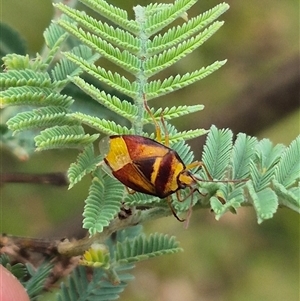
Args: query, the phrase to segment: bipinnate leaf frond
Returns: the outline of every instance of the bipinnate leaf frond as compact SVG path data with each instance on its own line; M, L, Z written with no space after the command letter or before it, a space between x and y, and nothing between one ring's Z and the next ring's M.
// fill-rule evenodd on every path
M40 87L33 87L25 85L21 87L12 87L2 92L1 91L0 107L4 107L10 105L14 105L14 106L18 105L41 106L59 106L67 108L73 103L73 99L69 96L58 93L54 91L50 88Z
M59 301L91 300L104 301L112 301L118 299L120 294L125 288L128 285L126 284L134 278L129 274L125 271L132 269L132 265L123 266L120 269L116 268L116 272L118 277L119 282L112 283L109 278L105 270L103 269L96 268L92 270L92 277L86 273L86 268L82 266L78 266L67 279L67 281L61 283L61 289L58 296Z
M50 106L46 107L42 107L31 111L22 112L11 118L9 120L7 123L9 129L15 132L20 131L32 129L36 129L47 128L55 126L66 125L72 125L79 124L79 122L66 116L68 111L65 107L55 106Z
M181 25L175 27L171 27L166 33L162 34L155 35L148 43L147 51L148 55L153 55L168 49L182 42L193 35L199 32L208 25L214 21L229 8L228 4L222 3L217 5L213 8L189 20Z
M280 144L274 146L268 139L263 139L255 146L255 155L250 163L250 176L252 180L247 182L247 189L249 193L250 199L257 213L258 222L260 223L265 219L271 218L277 210L279 203L284 204L288 204L288 207L292 208L297 211L299 211L300 205L300 200L299 196L293 195L292 190L299 185L300 176L299 172L291 173L293 179L290 183L290 185L283 189L281 189L277 179L284 179L287 175L286 170L293 170L292 164L299 162L299 150L295 153L289 151L298 149L294 147L298 144L293 142L289 148L287 148ZM279 199L286 194L283 202ZM286 158L292 158L292 163ZM285 165L287 169L281 167Z
M276 194L271 188L267 187L262 189L258 191L256 191L252 181L248 181L246 185L250 196L252 201L253 206L255 209L257 216L258 223L262 223L265 219L269 219L273 217L274 213L277 211L278 207L278 198Z
M206 134L208 131L204 129L194 129L196 130L192 130L177 132L176 134L172 135L171 140L170 138L171 143L175 143L184 140L188 140L196 138Z
M218 130L215 126L212 126L206 139L206 143L203 149L202 160L207 168L211 176L215 179L222 179L226 175L226 171L229 165L231 149L232 149L232 137L233 135L231 131L227 129L222 130Z
M43 130L39 135L35 137L36 146L38 151L49 149L64 148L79 148L84 147L95 141L99 136L99 134L92 134L94 135L85 134L84 129L80 126L76 125L72 126L68 126L64 125L65 126L56 126Z
M78 25L89 30L92 33L96 35L100 38L103 38L112 44L127 50L132 53L137 53L140 48L140 40L133 35L131 33L120 28L116 28L106 23L96 19L86 14L85 12L77 10L67 6L59 5L59 9L65 14L69 16L72 20L76 21Z
M63 28L59 26L55 23L51 23L49 27L45 30L43 34L45 42L50 51L49 50L49 55L47 59L47 63L50 63L61 46L67 38L69 35ZM68 20L67 16L63 15L62 15L61 19Z
M223 22L216 21L210 26L202 32L196 37L192 37L179 44L175 48L175 46L167 50L160 54L155 55L146 60L144 64L144 68L146 76L150 77L169 67L177 62L192 52L200 46L214 34L223 24Z
M286 206L299 213L300 213L300 136L298 136L290 145L289 147L285 149L281 156L280 160L275 169L275 177L273 180L274 189L279 197L279 204Z
M170 108L168 107L162 108L164 109L160 108L155 111L153 110L155 109L151 109L151 111L156 120L160 121L163 116L164 121L165 120L169 120L193 113L200 111L204 109L204 105L192 105L190 106L184 105L180 106L174 106ZM151 123L153 122L153 118L147 112L147 118L145 119L145 123L147 122Z
M83 70L87 72L101 82L106 84L120 92L130 97L134 97L137 95L138 89L137 85L135 83L131 83L128 79L116 72L112 73L111 71L108 71L103 68L90 63L83 58L79 56L69 53L65 53L66 58L67 58Z
M125 100L120 100L117 96L113 96L105 92L100 90L94 86L86 82L79 77L73 78L73 83L76 85L88 95L92 97L95 100L102 105L106 107L110 110L127 119L130 121L134 120L137 114L137 107L133 104Z
M69 168L68 171L68 178L70 182L69 189L70 189L76 184L86 175L93 172L96 168L103 158L100 156L95 156L93 144L88 144L78 156L76 162L72 163Z
M217 70L226 63L226 60L222 61L217 61L210 65L206 67L201 68L200 70L195 71L191 73L187 73L183 75L176 75L175 77L171 76L163 81L159 80L151 81L145 85L145 89L147 93L149 99L156 98L183 88L196 82L204 78L212 73Z
M73 77L79 75L84 71L86 71L84 69L80 68L79 64L77 64L66 58L62 58L54 67L51 71L51 75L54 81L59 82L62 87L66 85ZM74 55L83 59L88 63L93 63L101 56L97 54L96 54L91 51L91 49L84 45L79 45L81 46L75 47L69 52L70 55Z
M64 28L68 32L77 38L96 52L105 58L112 62L118 66L131 73L134 74L138 73L140 69L139 66L140 62L138 58L126 50L121 51L119 48L93 34L90 33L77 26L73 23L61 20L57 23Z
M46 70L48 65L44 62L41 56L37 55L35 59L29 58L31 57L27 54L28 55L10 54L5 55L7 56L2 57L4 64L6 72L10 70L20 70L29 69L35 71L41 72ZM3 74L5 74L6 73L1 73L1 78Z
M287 188L288 188L295 184L298 178L299 180L300 166L300 136L298 136L290 145L288 148L286 148L280 157L280 160L275 169L275 177L278 182Z
M99 169L95 172L93 180L89 190L89 194L85 202L84 213L83 228L88 229L90 235L94 235L98 232L102 232L104 226L108 226L110 222L117 214L120 210L121 201L124 193L124 186L119 182L109 176Z
M286 188L280 183L275 179L272 182L274 189L279 198L279 201L278 199L280 205L285 206L297 212L298 213L300 213L300 181L299 176L297 180L298 182L298 186L295 186L288 189Z
M250 175L253 180L254 187L258 191L264 188L268 187L271 180L274 176L276 166L280 159L282 153L284 149L284 146L280 144L273 146L272 142L267 139L263 139L256 145L255 154L255 158L251 161L250 168Z
M186 0L178 1L176 0L173 5L167 6L153 14L148 16L145 26L146 30L145 30L148 35L151 36L156 33L162 29L166 27L180 17L198 1L196 0Z
M6 72L1 74L0 81L1 89L15 87L29 86L32 87L38 87L53 88L53 84L52 84L50 76L46 73L42 72L36 72L35 70L29 69L23 69L21 70L10 70Z
M69 115L76 119L89 126L107 135L118 135L129 134L133 134L133 131L124 126L122 126L112 121L107 120L81 113L77 112L79 113L73 113Z
M129 20L128 17L127 11L123 10L118 7L108 4L107 1L103 0L94 1L92 0L81 0L81 2L109 20L114 23L121 26L124 29L136 34L139 32L139 28L136 21L132 20Z
M209 198L210 204L218 219L228 211L234 211L243 205L252 204L256 212L257 218L259 223L266 219L272 218L278 208L279 204L286 206L300 213L300 184L299 161L300 154L299 141L299 137L295 140L287 148L282 145L273 145L269 140L265 139L258 142L256 138L248 136L244 134L238 134L237 138L232 147L232 135L231 131L225 130L218 130L213 125L207 137L202 159L210 174L217 180L222 180L224 175L227 181L220 182L208 181L206 173L202 170L199 174L200 177L204 177L206 181L199 183L200 189L206 189L206 195L204 199ZM278 179L284 182L286 179L285 185L279 183ZM175 206L186 210L185 206ZM216 178L215 173L221 176ZM223 162L228 163L222 166Z
M117 243L115 254L114 258L118 264L122 264L131 263L166 254L171 254L176 253L183 250L178 246L178 243L173 236L171 238L167 235L157 233L153 233L148 237L142 234L133 239L128 239L121 243Z
M239 179L246 179L249 175L249 167L251 159L253 159L254 156L255 146L257 143L257 139L254 137L247 136L247 135L243 133L239 133L235 142L233 146L232 159L231 157L232 163L232 179L238 180Z
M44 262L44 263L40 265L38 269L30 268L30 265L27 265L27 267L31 276L31 277L25 284L25 288L31 300L35 300L38 295L43 291L45 284L48 278L53 267L53 264L52 264L48 262Z

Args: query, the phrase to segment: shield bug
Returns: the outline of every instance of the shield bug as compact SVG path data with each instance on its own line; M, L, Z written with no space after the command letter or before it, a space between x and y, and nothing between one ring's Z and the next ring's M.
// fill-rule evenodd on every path
M195 187L198 180L189 169L202 165L206 169L202 162L194 162L186 166L176 151L169 147L169 139L165 124L162 117L162 122L165 132L165 140L166 144L161 144L161 133L160 128L151 111L145 102L145 108L153 119L155 124L157 137L158 141L145 137L137 135L114 135L109 137L109 148L104 159L105 164L112 170L112 175L127 187L135 191L159 197L160 199L167 198L169 206L174 216L180 221L185 221L178 217L171 203L170 195L176 193L178 201L182 201L199 189ZM189 187L191 192L182 200L179 190Z

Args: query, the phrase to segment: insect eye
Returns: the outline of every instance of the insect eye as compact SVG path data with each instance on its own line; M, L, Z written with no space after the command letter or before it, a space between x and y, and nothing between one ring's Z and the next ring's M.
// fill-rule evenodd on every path
M178 182L180 183L178 185L180 189L183 189L187 187L187 184L182 182Z

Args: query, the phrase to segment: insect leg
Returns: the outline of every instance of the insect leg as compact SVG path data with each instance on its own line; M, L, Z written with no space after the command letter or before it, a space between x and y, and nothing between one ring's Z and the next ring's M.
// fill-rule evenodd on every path
M162 139L161 129L160 128L159 124L152 113L149 106L148 105L146 100L144 100L144 105L146 110L151 117L154 123L156 132L156 140L161 143Z
M165 123L163 115L163 111L162 110L161 117L161 121L164 131L165 137L164 135L165 141L164 145L165 144L168 148L170 146L169 139L169 135L168 130Z
M173 206L172 207L171 198L169 195L167 198L167 203L168 203L170 210L171 208L172 213L177 220L181 222L184 222L185 220L186 219L182 219L178 217Z

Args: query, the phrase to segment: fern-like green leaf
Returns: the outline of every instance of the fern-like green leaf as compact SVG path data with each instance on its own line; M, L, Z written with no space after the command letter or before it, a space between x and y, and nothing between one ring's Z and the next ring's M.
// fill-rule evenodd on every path
M62 12L67 15L73 20L82 26L98 36L102 39L104 39L110 43L111 43L129 51L132 53L137 53L140 48L140 41L136 37L129 33L119 28L113 27L104 22L97 20L90 16L85 13L64 5L60 5L59 7Z
M82 3L89 7L96 12L123 28L135 34L139 32L140 28L138 26L137 22L136 22L132 20L128 20L128 16L126 11L124 10L109 4L104 0L97 0L97 3L93 0L81 0Z
M190 106L185 105L181 106L174 106L170 108L167 107L163 109L164 108L159 108L158 110L154 111L154 109L150 109L155 119L159 120L163 117L164 120L169 120L183 116L192 113L200 111L204 109L204 105L194 105ZM148 113L147 115L148 117L144 119L145 123L147 122L151 123L153 122L153 118Z
M8 54L2 58L5 68L3 68L7 71L14 70L23 70L28 69L39 72L47 70L48 64L45 63L42 57L38 55L33 59L27 55L24 56L13 53L12 54Z
M298 183L298 187L293 187L289 189L288 189L283 185L276 180L274 179L272 182L274 189L274 190L279 198L279 204L287 207L299 213L300 213L300 189L299 180Z
M62 82L62 85L66 85L71 79L67 77L69 77L73 78L74 76L78 75L84 71L79 65L65 58L64 58L59 61L51 71L51 74L54 80ZM91 49L86 46L82 45L73 48L69 53L74 55L79 58L86 61L88 63L94 63L100 56L100 55L92 53Z
M231 212L234 211L234 212L240 207L241 207L243 202L245 201L244 197L243 190L241 187L234 189L232 193L229 192L233 189L227 189L229 188L229 184L222 184L216 192L210 199L210 204L211 208L214 212L216 215L216 220L219 220L223 215L229 211ZM219 198L226 200L226 203L222 203Z
M172 126L171 127L167 127L169 135L169 140L172 147L174 146L172 145L183 140L188 140L199 137L207 133L208 131L204 129L199 129L184 131L179 132L179 131L172 129L176 129ZM151 133L150 138L155 139L155 134L152 134ZM164 144L165 143L165 139L166 138L162 137L162 141L159 141ZM170 130L171 128L171 132Z
M13 87L19 87L23 86L38 87L43 88L41 87L51 88L53 87L50 76L47 73L43 72L37 72L33 70L29 69L24 69L22 70L10 70L6 72L0 73L0 81L1 89L3 89Z
M112 111L123 117L128 119L128 120L132 121L136 118L137 112L137 107L129 102L125 100L121 101L118 97L114 96L112 96L103 91L101 91L93 85L89 84L79 77L76 77L72 79L73 83L75 84L82 90L98 102Z
M283 145L279 144L274 147L270 140L266 139L263 139L256 145L255 156L250 162L250 176L253 180L253 184L257 192L269 186L274 176L276 165L280 159L283 151L284 147Z
M116 47L102 39L100 39L95 35L85 31L83 29L79 28L73 23L62 20L59 20L58 23L61 26L68 32L79 39L82 42L91 48L99 54L125 70L134 74L138 73L140 70L140 62L138 58L126 50L121 51L118 47Z
M24 278L28 276L28 271L24 263L18 263L12 264L10 257L5 253L4 253L0 255L0 265L1 265L11 272L17 279L21 281L25 279Z
M128 129L128 128L123 126L123 127L113 121L106 120L95 117L81 113L77 112L69 115L72 116L72 117L91 127L96 129L96 130L101 132L107 135L118 135L129 134L133 134L133 131Z
M89 231L90 235L94 235L98 232L102 232L104 227L109 225L109 222L116 216L119 211L124 192L124 186L119 182L105 174L102 170L96 170L95 176L89 190L89 194L85 202L86 203L83 214L84 218L83 223L83 227Z
M57 126L43 130L39 135L35 137L36 146L38 151L49 149L62 148L77 148L84 147L94 142L99 136L98 134L90 135L84 133L83 127L75 125L77 126Z
M45 283L53 267L53 265L49 263L45 262L47 263L41 264L37 270L35 270L28 265L27 266L28 269L31 274L32 277L26 282L25 287L28 294L31 299L32 300L36 298L42 291L44 288Z
M217 21L211 25L197 36L196 37L192 37L181 43L175 47L173 47L159 55L155 55L145 60L144 64L145 74L150 77L159 72L169 67L193 51L200 46L216 32L224 23Z
M124 290L128 282L133 279L132 275L122 272L127 270L132 269L132 264L127 266L122 266L123 270L120 269L116 269L117 273L120 270L120 273L118 273L119 283L114 283L110 282L106 273L104 269L93 269L92 278L87 272L85 268L86 267L78 266L68 278L66 282L61 282L61 290L58 297L58 301L83 301L87 300L92 301L111 301L115 300L119 298L119 294Z
M284 187L288 188L293 185L297 180L299 183L300 177L300 136L298 136L291 144L288 148L285 149L285 150L280 157L280 160L277 165L275 171L275 177L279 183L280 183L285 186Z
M252 204L256 211L258 223L262 223L264 220L272 218L278 207L278 198L274 191L270 188L268 187L263 189L259 191L256 191L252 181L247 181L246 185L248 189Z
M152 15L147 18L145 26L146 30L146 33L150 36L154 34L173 22L174 21L178 18L182 16L185 12L197 2L197 0L179 0L181 1L176 0L172 6L165 7L165 9L162 9L158 12Z
M168 8L172 6L172 4L168 3L151 3L146 6L145 7L145 13L147 16L150 15L154 14L160 11L160 10Z
M211 176L216 179L220 179L224 178L227 169L229 165L231 149L232 149L232 132L227 129L223 130L219 130L214 126L212 126L207 137L205 145L203 151L202 160L207 168Z
M262 170L267 169L267 170L274 167L278 162L280 159L282 155L282 153L285 148L286 147L282 144L277 144L275 147L273 144L269 139L263 139L257 144L256 149L256 161L258 165Z
M115 260L120 264L137 262L138 261L145 260L149 258L156 257L165 254L171 254L176 253L183 250L178 247L178 243L175 239L175 237L170 237L167 235L156 233L151 235L147 238L142 234L135 238L126 240L122 243L117 243L115 255Z
M7 122L8 128L15 132L23 130L38 128L46 128L51 127L57 125L73 125L79 122L66 116L68 111L64 107L54 106L49 106L47 107L42 107L38 109L31 111L22 112L11 118Z
M51 23L49 27L45 30L43 35L45 40L45 43L49 49L49 53L47 58L46 56L46 63L49 64L53 59L55 55L58 51L63 43L67 38L68 37L68 33L55 23ZM68 19L66 16L62 15L61 19Z
M122 93L131 97L136 97L138 91L138 87L136 83L132 83L126 78L117 73L113 73L110 71L106 71L104 68L95 66L94 64L90 63L83 58L71 53L65 53L65 56L71 61L79 67L100 81L106 84Z
M0 106L4 107L8 105L23 105L38 106L59 106L67 108L70 107L74 100L71 97L54 92L53 89L27 86L23 86L21 87L12 87L6 90L1 93Z
M146 84L145 88L147 95L148 100L170 93L183 88L194 83L195 82L200 80L204 78L212 73L217 70L226 63L226 60L222 61L217 61L210 65L206 67L204 67L199 70L195 71L191 73L187 73L182 76L178 75L174 77L172 76L166 79L162 83L160 80L152 81Z
M249 172L249 166L251 158L254 156L255 145L257 144L257 140L255 137L251 137L246 135L242 133L241 133L237 135L237 138L234 144L231 158L232 162L232 179L246 179L247 176L248 178Z
M90 173L94 171L96 168L98 163L103 159L101 156L95 157L93 144L91 144L84 148L84 149L78 156L76 162L71 164L69 169L68 170L68 178L70 183L69 188L70 189L82 179L85 175Z
M174 27L170 28L167 32L162 35L160 34L154 36L153 40L147 43L147 52L150 56L166 50L182 42L191 36L197 33L209 24L215 20L229 8L229 5L225 3L222 3L203 13L198 16L193 18L179 26Z

